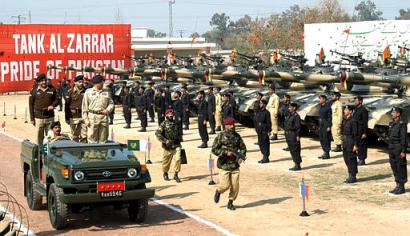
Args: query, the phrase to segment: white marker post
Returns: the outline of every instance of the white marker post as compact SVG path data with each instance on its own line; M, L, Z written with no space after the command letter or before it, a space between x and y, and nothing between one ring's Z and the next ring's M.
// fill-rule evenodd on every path
M3 105L3 116L6 116L6 103L4 100Z
M27 107L25 107L25 119L24 123L28 123L27 114Z
M215 185L215 183L213 179L213 174L214 162L212 158L212 154L209 155L208 166L210 170L210 175L211 179L208 184L209 185Z
M14 118L12 118L16 120L17 119L16 114L16 104L14 104Z
M146 164L152 164L152 161L150 159L150 148L151 142L150 144L150 139L148 136L147 140L147 144L146 142L147 147L145 148L147 148L146 151L148 157L148 161L147 159Z

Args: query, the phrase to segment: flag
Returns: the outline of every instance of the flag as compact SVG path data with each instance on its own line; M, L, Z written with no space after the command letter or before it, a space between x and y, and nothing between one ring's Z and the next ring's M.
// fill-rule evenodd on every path
M214 159L210 158L208 160L208 166L209 170L215 169L214 168Z
M3 121L2 125L1 123L1 128L3 128L3 130L6 126L6 121Z
M343 30L344 33L349 34L350 33L350 29L349 28L345 28L347 29Z
M139 151L144 152L148 150L149 146L149 144L147 140L128 140L127 142L127 146L128 150L137 151Z
M326 56L325 55L324 50L322 47L319 54L319 57L320 61L324 61L324 60Z
M224 38L222 36L220 39L221 44L222 43L224 43Z
M196 43L196 39L197 39L196 35L193 35L192 38L192 43Z
M306 199L307 201L309 198L309 188L305 183L302 179L302 181L300 185L300 195L301 197Z
M384 50L383 53L383 60L385 60L389 58L391 54L390 55L390 50L388 45Z

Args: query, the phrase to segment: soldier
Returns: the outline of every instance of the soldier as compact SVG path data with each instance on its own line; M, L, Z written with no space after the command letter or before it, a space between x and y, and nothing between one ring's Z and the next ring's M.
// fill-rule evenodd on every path
M147 108L150 118L150 122L155 122L154 117L155 116L154 111L154 100L155 92L153 88L153 83L154 82L150 81L148 82L148 86L144 93L147 99Z
M127 82L125 81L124 80L123 85L120 97L121 97L121 101L123 108L123 112L124 118L126 122L126 126L125 126L122 128L129 129L131 128L132 112L131 114L132 98L132 94L129 87L127 87Z
M141 122L141 128L137 131L140 132L146 132L147 122L147 100L145 95L144 94L144 90L145 88L141 86L139 89L138 93L136 94L135 101L135 105L137 110L138 116Z
M279 113L280 111L279 117L279 121L280 125L284 126L284 123L287 116L290 115L289 108L291 102L290 101L290 95L286 94L283 97L282 101L280 102L280 106Z
M263 94L261 92L257 92L256 95L256 100L253 104L254 118L254 126L256 131L257 129L257 125L256 118L258 114L260 111L260 103L263 97Z
M199 132L202 142L203 143L197 147L200 148L208 148L207 143L209 139L208 133L207 131L208 111L208 105L206 100L205 99L205 94L202 90L198 92L197 100L198 98L198 126Z
M187 91L187 86L185 85L184 84L181 88L181 99L183 110L182 117L183 125L183 129L185 130L189 130L189 124L190 108L189 110L190 103L190 99L189 95Z
M347 105L344 110L345 117L342 122L342 127L341 131L343 139L343 155L345 163L347 167L349 176L345 181L345 183L353 183L357 182L356 176L358 172L357 164L357 160L356 153L358 150L357 142L358 142L357 122L352 116L353 111L355 107L351 105Z
M214 199L215 203L218 203L220 199L220 195L229 189L229 199L227 207L230 210L236 210L235 206L233 205L233 201L237 198L239 191L239 172L240 163L242 159L238 159L233 152L238 152L245 156L247 151L246 146L241 137L235 130L235 121L233 117L228 117L224 119L225 130L217 135L212 146L212 153L218 157L217 165L220 170L219 173L219 184L215 192Z
M290 168L289 170L293 171L297 171L301 170L301 166L300 163L302 162L301 153L300 133L301 123L299 114L296 112L297 110L298 105L295 103L290 103L289 108L289 114L284 122L285 138L294 163L294 167Z
M181 92L179 91L174 92L175 98L173 105L173 109L175 118L174 118L176 125L178 128L180 133L183 134L182 126L182 122L183 108L182 102L180 98L181 96Z
M165 107L164 98L162 95L163 92L162 89L157 89L156 94L154 98L155 110L157 112L157 116L158 126L165 120L165 113L166 109Z
M52 132L51 133L49 132L47 136L44 139L43 143L44 145L53 143L53 142L57 141L66 140L70 140L69 136L68 136L65 134L61 133L61 125L59 121L55 121L50 124L50 127L49 127Z
M231 102L231 94L229 93L225 93L223 98L224 100L223 104L222 105L222 118L223 120L228 117L234 117L234 109ZM224 124L223 127L224 129Z
M84 87L84 75L79 75L74 78L74 87L68 91L65 97L65 119L66 123L70 125L71 133L73 141L77 142L86 143L87 141L87 126L82 118L82 104L84 95L86 91Z
M401 116L402 112L401 108L395 107L391 111L392 121L389 125L389 130L388 134L389 142L389 160L391 168L393 172L396 184L396 187L389 192L396 195L405 193L405 188L404 186L407 181L407 162L406 158L407 140L407 122L401 120Z
M84 121L87 126L87 143L106 143L108 139L109 129L109 119L108 115L111 113L114 108L114 103L108 91L103 90L103 78L101 75L97 75L92 78L93 87L89 89L85 92L82 104L82 117Z
M280 98L276 95L275 91L275 87L272 83L269 87L269 93L270 95L269 100L267 105L267 109L270 113L271 122L272 128L272 135L271 140L277 140L278 127L278 123L279 103Z
M233 116L231 116L235 119L236 119L237 109L237 104L234 96L234 92L232 91L227 92L230 94L230 100L229 100L232 108Z
M358 122L358 133L359 137L358 144L358 155L357 155L359 160L358 164L359 166L364 165L365 165L365 160L367 157L367 140L368 118L368 113L367 109L363 106L363 98L360 96L356 96L354 100L354 101L356 108L353 114L353 118Z
M255 118L256 119L256 123L258 138L258 142L263 158L257 162L262 164L266 163L269 163L270 150L270 146L269 135L272 130L271 127L272 127L271 122L270 112L266 111L266 107L268 103L266 100L261 100L260 105L260 110Z
M215 89L214 87L215 101L215 121L216 127L215 131L221 131L222 121L222 97L221 92L220 94L221 89L220 87L216 87Z
M137 102L136 100L139 95L139 91L141 86L139 81L135 81L137 82L134 85L133 92L134 104L136 109L137 114L137 118L136 116L135 120L139 120L140 119L138 115L138 111L136 105L135 105Z
M59 111L62 111L63 104L62 103L63 93L63 89L64 89L61 81L58 81L56 88L56 90L57 96L60 102L58 105L59 105Z
M329 104L328 102L327 104L327 99L326 95L320 95L319 98L319 103L320 107L319 114L320 117L319 122L319 134L320 142L323 152L324 152L322 156L318 157L320 159L330 159L330 156L329 151L330 153L331 138L332 116L331 108Z
M111 80L106 80L104 84L104 91L105 89L108 93L109 97L113 100L114 100L114 94L115 94L113 85L113 81ZM113 124L115 109L115 104L112 106L114 106L112 110L109 114L109 124Z
M212 131L208 134L215 134L215 112L216 108L215 103L215 97L213 93L213 87L208 87L208 97L207 101L208 105L208 117L211 130Z
M165 121L161 124L155 134L158 139L162 143L163 153L163 158L162 162L163 172L163 177L165 181L169 181L168 171L169 171L173 157L175 162L174 167L174 180L179 183L181 181L178 176L181 169L180 155L181 147L182 134L176 126L176 124L173 119L173 112L171 108L166 111L166 117Z
M166 109L171 108L172 108L172 100L171 96L170 87L169 85L166 85L164 91L163 95L164 97L164 101Z
M332 113L332 126L331 131L333 138L333 140L336 145L335 149L331 150L335 152L340 152L342 151L341 144L341 129L343 118L343 110L342 103L338 100L340 100L341 94L338 92L333 92L332 97L332 103L331 107Z
M37 144L40 146L47 131L50 125L54 120L54 109L59 103L56 91L47 85L47 79L45 74L40 74L37 79L38 86L30 93L29 100L30 119L32 124L36 127L37 139Z

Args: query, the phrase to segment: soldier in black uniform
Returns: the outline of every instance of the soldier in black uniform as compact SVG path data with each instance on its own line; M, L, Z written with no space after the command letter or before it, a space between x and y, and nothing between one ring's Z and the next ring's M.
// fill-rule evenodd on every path
M236 115L237 111L237 104L235 100L234 93L233 91L229 91L230 95L230 101L233 111L233 116L231 116L235 119L237 119Z
M319 157L319 159L330 159L330 153L329 155L331 144L331 136L332 118L332 114L331 107L329 103L327 103L327 99L326 95L320 95L319 98L319 102L320 106L319 115L320 119L319 120L319 133L320 143L324 152L322 156Z
M208 134L215 134L215 112L216 108L215 103L215 97L213 93L213 87L209 87L208 90L208 100L207 98L208 106L208 117L211 130L212 131Z
M407 121L401 120L401 116L402 112L401 108L395 107L391 111L392 121L389 125L389 131L388 135L389 141L389 159L391 168L393 172L396 184L396 187L389 192L396 195L405 193L405 188L404 186L407 181L407 162L406 158L407 140Z
M150 122L155 122L154 117L155 116L154 109L154 100L155 92L153 88L153 83L154 82L150 81L148 82L148 86L144 93L147 99L147 108L150 118Z
M254 120L253 118L255 130L257 133L257 124L256 119L258 112L259 114L260 108L260 103L263 96L264 95L260 92L257 92L256 95L256 100L253 104L254 118ZM259 145L256 141L255 145Z
M166 110L164 98L162 95L163 91L162 89L158 89L154 98L154 100L155 110L157 114L158 126L165 120L165 112Z
M125 82L124 81L123 85L120 97L121 97L121 101L123 108L123 110L124 118L126 122L126 126L123 127L126 129L132 128L131 127L131 122L132 116L131 112L132 98L132 94L129 87L125 86L128 84Z
M176 91L174 94L175 94L175 99L173 104L174 118L176 125L178 128L179 132L181 135L183 134L182 123L183 107L182 102L180 98L181 97L181 93L180 91Z
M205 95L204 91L200 91L199 90L197 100L198 98L198 127L200 136L202 140L202 144L197 148L206 148L208 147L207 143L209 139L208 133L207 131L208 111L208 105L206 100L205 99Z
M140 87L138 92L135 98L135 105L137 110L138 116L141 121L141 129L137 130L140 132L146 132L147 122L147 100L144 94L144 87Z
M106 80L106 89L109 94L110 98L114 101L114 95L115 93L113 85L113 81L111 80ZM109 118L110 124L113 124L115 109L115 107L112 112L109 113Z
M135 120L139 120L140 119L139 116L137 106L136 107L137 102L136 100L139 95L139 91L141 86L139 81L136 81L135 85L134 86L132 91L133 91L134 104L136 109L137 114L137 118L136 116Z
M189 118L190 112L189 107L190 103L190 99L189 95L187 91L187 86L185 85L181 87L181 98L183 109L182 117L183 123L183 128L184 130L188 130L189 128Z
M367 157L367 140L368 118L368 113L367 109L363 106L363 98L360 96L356 96L358 97L355 97L354 101L356 108L353 114L353 118L358 122L358 134L359 138L358 143L358 154L357 156L359 160L358 165L365 165L365 160Z
M301 166L300 163L302 162L301 153L300 133L301 123L299 114L296 112L298 105L295 103L290 103L289 108L289 114L284 122L285 138L294 163L294 167L290 168L289 170L293 171L297 171L301 170Z
M56 88L57 96L58 97L60 101L59 106L59 111L62 111L63 104L62 103L63 93L63 89L64 89L61 81L58 81Z
M342 122L342 127L341 131L342 135L343 154L344 160L348 170L349 177L345 181L345 183L353 183L357 182L356 176L358 172L357 163L357 159L356 154L358 150L358 145L357 147L358 139L358 131L357 126L358 128L357 122L352 115L354 108L355 107L351 105L347 105L344 110L344 118Z
M283 100L280 103L278 120L279 124L280 127L284 127L285 120L290 114L289 110L290 100L290 95L286 94L283 96ZM287 148L283 148L283 151L289 151L289 147L285 147Z
M222 108L222 118L223 120L228 117L234 117L234 109L231 102L231 94L227 92L227 93L224 94ZM222 128L224 129L224 124L222 124Z
M257 126L258 142L263 158L257 162L262 164L266 163L269 163L270 150L270 146L269 135L272 130L271 127L271 120L269 111L266 110L266 106L268 102L265 100L261 100L260 105L260 110L255 118L256 120Z
M172 100L171 96L170 87L169 85L166 85L163 93L164 101L166 109L172 108Z

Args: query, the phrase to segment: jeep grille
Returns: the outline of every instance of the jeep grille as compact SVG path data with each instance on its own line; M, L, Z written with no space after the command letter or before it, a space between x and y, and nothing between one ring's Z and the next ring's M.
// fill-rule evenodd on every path
M126 168L115 168L109 167L111 168L91 169L83 170L84 174L85 174L84 181L91 181L108 180L119 179L123 179L127 178L127 173L128 169ZM105 171L105 173L109 172L110 174L108 177L107 174L103 174Z

